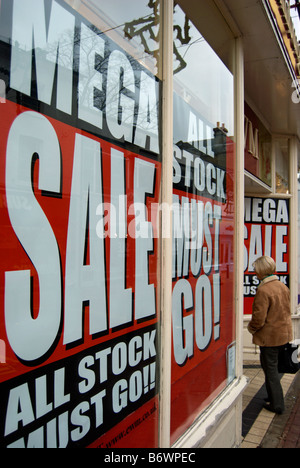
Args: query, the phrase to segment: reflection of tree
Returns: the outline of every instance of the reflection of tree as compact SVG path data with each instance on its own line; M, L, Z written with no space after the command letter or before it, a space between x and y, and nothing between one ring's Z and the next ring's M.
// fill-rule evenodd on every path
M146 53L154 57L158 62L158 58L160 49L160 30L161 26L160 19L160 8L159 10L160 0L149 0L148 7L153 10L153 13L138 19L125 23L124 28L125 37L130 40L135 37L139 37ZM176 59L179 63L178 67L174 70L174 74L178 73L184 69L187 65L184 59L181 55L177 46L175 40L181 44L179 46L188 45L192 39L189 34L190 26L188 17L186 15L183 29L180 25L174 25L174 31L176 34L174 41L173 48ZM154 42L157 46L151 48L150 44L150 40Z
M75 63L79 73L78 86L78 95L80 109L89 111L94 108L100 110L106 118L106 124L109 131L117 140L123 138L127 141L133 142L133 131L137 125L149 135L157 135L157 122L150 117L157 114L158 104L155 99L140 103L140 93L144 93L148 98L147 85L150 74L142 73L142 68L135 58L119 50L114 43L94 26L90 25L76 30L75 37L76 50Z

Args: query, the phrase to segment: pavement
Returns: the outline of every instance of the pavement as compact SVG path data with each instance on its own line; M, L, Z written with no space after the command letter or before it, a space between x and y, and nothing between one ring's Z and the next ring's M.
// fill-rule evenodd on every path
M249 380L249 384L244 393L243 398L243 423L242 430L243 440L240 448L300 448L300 371L295 375L286 374L282 375L281 382L285 398L285 412L281 415L277 415L266 410L263 407L267 395L264 383L265 381L263 372L259 363L256 359L255 361L246 361L244 364L244 373Z

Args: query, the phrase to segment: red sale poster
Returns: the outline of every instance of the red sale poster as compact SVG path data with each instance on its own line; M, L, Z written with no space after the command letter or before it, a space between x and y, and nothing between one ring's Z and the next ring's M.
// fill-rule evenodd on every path
M187 125L194 128L209 128L209 124L177 96L175 96L175 115L180 116L174 130L178 143L174 146L173 209L173 314L173 344L171 423L171 439L175 442L235 376L234 362L235 334L234 291L234 213L235 209L234 190L235 171L234 162L235 146L223 130L219 128L208 130L212 138L202 142L186 143Z
M284 199L260 198L245 198L245 205L244 249L244 315L252 315L252 305L258 286L260 282L254 271L253 262L258 258L264 255L272 257L276 264L276 274L285 285L289 287L289 200Z
M6 41L1 35L0 49L6 68L0 78L7 82L7 97L0 105L0 218L1 222L0 333L0 447L7 448L156 447L158 434L158 326L159 322L157 208L159 202L161 171L159 152L159 81L102 33L61 2L52 1L50 11L43 2L4 1L1 8L0 25L11 24ZM22 18L23 29L16 28Z

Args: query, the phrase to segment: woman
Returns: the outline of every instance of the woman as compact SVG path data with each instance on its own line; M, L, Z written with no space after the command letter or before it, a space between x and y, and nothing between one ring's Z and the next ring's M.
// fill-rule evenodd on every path
M279 279L275 274L276 269L276 265L273 259L267 256L259 257L254 263L253 266L258 278L261 282L258 288L253 305L253 312L252 319L248 326L248 330L253 336L253 343L260 346L261 356L261 364L265 375L266 385L268 396L268 404L264 405L265 408L277 414L282 414L284 410L284 399L278 371L278 356L280 347L292 341L293 337L290 304L290 291Z

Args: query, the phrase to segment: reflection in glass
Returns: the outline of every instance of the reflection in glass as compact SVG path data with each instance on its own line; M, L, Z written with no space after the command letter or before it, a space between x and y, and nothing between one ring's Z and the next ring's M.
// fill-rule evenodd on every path
M289 164L287 163L289 160L289 141L286 137L275 141L275 150L276 172L276 193L282 193L289 194Z
M234 216L235 210L234 187L235 183L234 106L234 81L233 76L178 4L174 11L174 139L173 176L173 282L172 315L173 347L171 399L171 442L175 442L199 416L202 412L235 377L235 327L234 298Z
M178 5L174 14L174 45L179 54L175 53L175 63L174 68L175 72L174 83L175 92L210 122L213 128L217 127L217 123L223 124L228 131L228 135L234 135L233 86L233 78L232 74L222 62Z
M143 0L124 2L124 0L112 0L98 2L100 0L79 0L75 2L72 0L66 0L70 5L82 14L108 37L125 50L136 60L151 71L154 75L159 76L159 65L158 61L160 44L160 0Z

